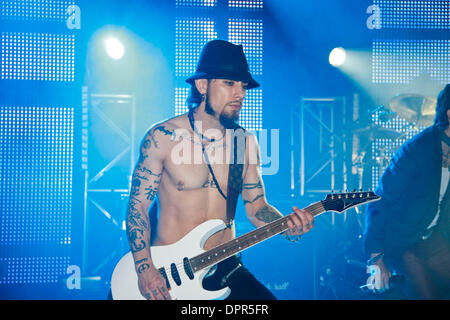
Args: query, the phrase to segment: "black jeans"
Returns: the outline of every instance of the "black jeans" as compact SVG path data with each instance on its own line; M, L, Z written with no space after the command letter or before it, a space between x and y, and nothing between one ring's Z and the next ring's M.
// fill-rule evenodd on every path
M429 239L425 240L421 240L411 249L399 256L394 258L392 256L388 263L396 270L405 277L405 282L403 285L403 291L409 299L450 299L450 258L449 243L439 230L435 230Z
M208 277L203 280L203 287L208 290L217 290L227 286L231 289L231 294L224 300L276 300L276 297L245 268L238 256L233 256L219 263L214 274Z

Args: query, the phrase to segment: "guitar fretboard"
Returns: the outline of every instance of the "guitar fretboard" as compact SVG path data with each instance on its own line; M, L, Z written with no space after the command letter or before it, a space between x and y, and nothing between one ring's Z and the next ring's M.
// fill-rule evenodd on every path
M242 251L252 246L287 230L288 228L287 221L290 216L285 216L256 229L239 237L222 244L193 258L189 261L193 271L195 272L214 265L225 259ZM321 202L317 202L303 209L310 212L314 217L326 211L325 210Z

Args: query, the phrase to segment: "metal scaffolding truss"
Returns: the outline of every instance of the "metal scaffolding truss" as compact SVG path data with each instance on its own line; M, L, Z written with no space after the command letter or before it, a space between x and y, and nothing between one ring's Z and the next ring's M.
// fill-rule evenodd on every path
M292 192L301 196L308 194L327 193L338 189L345 190L347 178L345 162L346 138L342 129L345 122L346 97L322 98L310 98L302 97L298 104L291 106L291 186Z
M314 98L303 97L296 104L291 106L291 184L292 194L308 200L322 200L327 193L340 190L347 191L347 185L352 185L353 178L347 168L351 162L352 140L351 121L354 112L347 112L347 102L346 97ZM342 214L332 212L321 217L317 224L324 236L320 243L313 244L313 293L314 299L341 299L341 293L335 289L343 282L341 275L350 270L350 266L365 266L359 260L358 249L361 245L359 236L361 224L360 215L356 214L347 215L347 211Z
M96 243L103 243L108 241L107 234L115 233L112 238L119 239L121 246L124 242L122 238L124 233L125 203L130 189L131 173L135 164L135 99L133 94L119 94L89 93L87 86L83 89L82 118L82 168L84 172L84 210L83 233L83 248L82 265L85 273L98 274L102 268L110 264L114 257L123 253L118 251L117 242L101 253Z

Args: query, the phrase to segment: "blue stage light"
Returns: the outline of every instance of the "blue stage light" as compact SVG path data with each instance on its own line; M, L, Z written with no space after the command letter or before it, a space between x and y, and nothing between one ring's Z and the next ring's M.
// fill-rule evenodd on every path
M335 48L330 52L329 57L329 63L334 66L337 67L338 67L344 64L346 60L346 52L344 48L340 47L336 48Z
M112 36L108 36L104 41L105 48L108 55L110 57L113 59L117 60L121 59L124 55L125 51L124 45L122 43L118 38Z

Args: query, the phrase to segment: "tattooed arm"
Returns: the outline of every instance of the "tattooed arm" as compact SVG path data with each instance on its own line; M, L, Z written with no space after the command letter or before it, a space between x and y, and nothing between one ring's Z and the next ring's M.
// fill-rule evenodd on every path
M132 180L126 218L127 236L135 263L135 267L139 280L139 287L143 295L148 299L170 299L164 279L152 263L150 248L151 231L148 210L151 204L156 197L161 179L163 168L163 163L166 152L164 146L167 146L170 137L166 137L164 130L169 131L166 126L160 125L151 129L146 135L141 143L139 160L133 172Z
M243 199L247 215L250 221L254 226L259 227L277 219L283 216L280 212L266 202L265 192L260 169L260 153L255 136L254 135L247 136L246 159L242 191L242 199Z
M259 227L278 219L283 216L278 210L267 202L265 195L265 191L260 168L260 151L255 137L251 135L247 138L246 159L246 169L244 173L242 195L247 215L250 221L254 226ZM298 235L309 231L313 225L313 217L309 212L301 210L296 207L292 207L293 211L290 216L287 222L289 228L288 235Z

